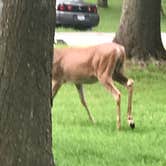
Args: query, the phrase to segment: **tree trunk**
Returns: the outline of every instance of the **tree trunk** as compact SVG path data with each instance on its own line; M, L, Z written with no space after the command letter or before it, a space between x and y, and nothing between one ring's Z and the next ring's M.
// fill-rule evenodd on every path
M55 11L54 0L4 0L0 0L0 12L1 16L0 23L0 166L54 166L52 150L52 139L51 116L51 69L53 50L54 26L54 20Z
M125 46L128 58L135 57L139 59L148 59L152 57L156 58L154 59L166 58L166 53L163 46L161 39L160 20L160 14L161 0L133 0L135 1L128 0L124 0L123 3L123 9L119 28L116 34L114 41L121 44Z
M97 3L99 7L107 8L108 6L108 1L106 0L98 0Z

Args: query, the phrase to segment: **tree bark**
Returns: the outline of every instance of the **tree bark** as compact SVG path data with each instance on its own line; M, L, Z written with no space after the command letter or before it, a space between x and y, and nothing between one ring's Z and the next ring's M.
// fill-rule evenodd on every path
M54 166L52 150L51 105L51 67L52 63L53 47L55 11L54 0L0 0L1 7L0 11L1 15L0 22L0 165L5 166Z
M106 0L98 0L97 3L99 7L107 8L108 6L108 1Z
M161 0L134 0L132 1L128 0L124 0L123 2L122 17L121 15L120 25L115 37L114 41L121 44L125 46L127 54L129 58L135 57L139 59L144 59L142 60L148 59L152 57L156 59L158 59L162 58L166 59L166 53L161 40L160 19L160 14Z

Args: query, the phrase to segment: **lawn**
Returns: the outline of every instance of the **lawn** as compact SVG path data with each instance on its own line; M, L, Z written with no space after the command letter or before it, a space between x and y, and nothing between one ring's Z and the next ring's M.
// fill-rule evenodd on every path
M122 86L118 86L122 93L122 107L121 105L122 113L122 128L120 132L116 128L116 120L115 103L112 97L99 83L91 85L84 85L85 93L89 107L96 121L94 125L90 123L86 112L80 103L76 88L71 84L65 84L60 90L54 100L54 106L52 110L53 118L53 150L56 160L57 166L166 166L166 150L165 146L166 136L166 132L165 128L166 124L166 90L165 86L166 78L166 65L157 67L151 63L146 69L141 69L140 67L133 65L127 68L127 75L133 78L135 82L133 105L133 113L136 125L136 129L132 130L128 127L126 119L127 101L127 91Z
M98 8L98 10L100 17L100 22L98 26L93 28L92 31L99 32L116 32L118 28L119 24L119 22L121 14L122 0L108 0L109 7L107 8ZM165 17L161 17L161 30L162 32L166 32L166 15ZM64 31L78 31L71 28L57 28L56 30L57 32ZM166 14L166 4L164 0L163 2L163 7ZM91 2L96 3L97 0L86 0L87 2Z
M128 127L126 114L127 112L127 91L120 85L116 84L122 93L121 115L122 121L122 128L120 132L116 128L116 118L115 103L112 96L99 84L87 85L84 86L85 94L89 108L96 120L96 124L91 124L85 110L81 104L75 87L71 84L65 84L60 90L54 100L54 105L52 110L53 130L53 150L57 166L166 166L166 150L165 146L166 142L166 132L165 128L166 124L166 90L165 86L166 78L166 64L157 67L152 63L146 68L142 69L141 67L134 65L127 66L126 74L135 80L134 96L133 101L133 113L136 127L133 131ZM117 30L121 13L121 0L110 0L108 9L99 9L101 20L99 25L91 30L93 31L108 32ZM166 17L161 19L161 30L166 32ZM73 29L58 28L56 31L73 31ZM86 0L95 2L97 0Z

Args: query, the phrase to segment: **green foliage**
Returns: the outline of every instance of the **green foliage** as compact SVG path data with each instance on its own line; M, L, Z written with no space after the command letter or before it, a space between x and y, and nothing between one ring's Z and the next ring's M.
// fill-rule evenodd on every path
M165 71L166 73L166 65L160 66L160 69L153 64L149 64L148 67L143 69L137 66L133 66L127 69L127 74L135 80L134 96L133 103L133 112L136 125L136 129L132 130L128 127L126 115L127 109L127 91L122 86L118 85L118 87L122 93L122 102L121 106L122 114L122 128L120 132L116 128L116 120L115 103L112 97L100 84L86 85L84 87L88 105L96 120L96 124L94 125L89 122L87 114L80 102L76 89L72 84L65 84L60 90L54 101L54 106L52 110L53 118L53 150L57 161L57 165L62 166L111 166L109 165L118 166L162 166L166 165L166 150L165 146L166 134L165 126L166 122L166 107L165 98L166 90L165 86L166 78Z
M166 0L162 0L162 6L164 10L165 13L166 11Z
M111 32L109 31L114 32L118 29L118 28L120 20L122 4L122 1L116 0L112 0L114 1L108 1L109 7L107 8L99 8L100 20L100 22L98 26L93 29L94 31Z
M118 28L120 20L121 12L122 0L108 0L108 3L109 7L107 8L98 8L100 16L100 22L98 26L93 28L92 31L99 32L116 32ZM166 32L166 17L161 17L161 31ZM57 28L56 31L78 31L71 28ZM87 0L85 1L90 2L97 3L97 0ZM166 0L163 0L163 6L166 14L165 1Z

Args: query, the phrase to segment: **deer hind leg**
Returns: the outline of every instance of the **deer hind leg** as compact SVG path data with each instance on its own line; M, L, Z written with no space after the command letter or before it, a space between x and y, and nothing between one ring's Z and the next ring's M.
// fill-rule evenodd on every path
M132 116L132 103L133 89L134 81L132 79L128 79L126 86L128 90L128 122L131 128L134 129L135 128L135 124Z
M122 73L114 73L113 78L113 79L126 87L128 91L128 107L127 118L129 126L133 129L135 128L135 124L132 116L132 103L133 89L134 81L131 79L126 78Z
M76 87L78 91L80 99L82 104L85 108L88 114L89 118L92 122L93 123L95 123L95 121L89 109L88 108L88 107L86 103L83 91L83 86L80 84L75 84Z
M112 94L116 102L117 106L116 110L117 112L117 128L120 129L121 127L121 112L120 108L121 100L121 94L120 92L114 85L112 78L109 77L105 78L101 78L103 77L99 78L100 83Z

